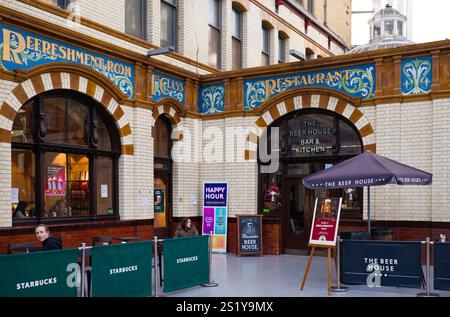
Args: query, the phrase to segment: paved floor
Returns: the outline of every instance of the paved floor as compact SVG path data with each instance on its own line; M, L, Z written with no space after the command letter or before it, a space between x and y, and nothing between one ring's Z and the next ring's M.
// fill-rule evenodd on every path
M308 257L304 256L288 255L256 257L240 257L230 254L225 255L214 254L212 259L213 267L213 280L219 283L218 287L209 288L201 286L162 295L168 297L303 297L323 297L328 296L327 289L327 257L315 257L303 293L299 289L307 265ZM375 289L364 286L349 286L349 291L345 293L333 293L332 297L413 297L424 290L413 289L384 287ZM441 297L450 297L450 292L438 291ZM334 266L332 272L332 286L335 280Z

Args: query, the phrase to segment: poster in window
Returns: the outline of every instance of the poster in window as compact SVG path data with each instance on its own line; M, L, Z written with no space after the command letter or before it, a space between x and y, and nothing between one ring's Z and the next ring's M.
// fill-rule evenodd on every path
M154 194L154 212L157 213L163 213L165 212L165 208L164 204L165 200L165 190L163 189L155 189Z
M310 245L329 246L336 247L336 242L342 202L342 198L330 197L326 197L322 198L317 198L315 205L313 223L313 227L311 231L310 241Z
M55 197L66 196L66 166L47 166L47 171L46 179L47 179L45 187L45 196L50 197Z

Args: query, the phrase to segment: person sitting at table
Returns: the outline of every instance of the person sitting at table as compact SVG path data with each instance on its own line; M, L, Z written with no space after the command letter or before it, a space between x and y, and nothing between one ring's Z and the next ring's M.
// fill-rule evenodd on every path
M51 237L50 234L49 230L47 226L43 224L42 224L37 227L36 226L35 233L36 237L41 243L42 241L42 251L46 251L62 249L63 248L61 239L57 237Z
M190 219L188 218L184 218L181 223L181 224L178 225L175 234L175 238L184 237L194 236L199 234L197 230Z
M27 203L22 201L17 205L17 206L13 214L13 218L22 219L27 218L25 211L27 207Z

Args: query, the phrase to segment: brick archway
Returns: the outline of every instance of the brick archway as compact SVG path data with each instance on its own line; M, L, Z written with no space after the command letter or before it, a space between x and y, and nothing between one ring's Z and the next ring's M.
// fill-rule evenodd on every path
M90 96L101 104L114 119L121 138L122 154L129 155L134 155L134 148L132 138L132 130L129 121L118 100L113 95L109 93L107 88L90 79L80 75L66 72L49 72L35 75L20 84L10 92L1 106L0 111L0 142L7 143L11 143L11 133L14 121L18 112L24 104L34 97L42 93L58 89L64 89L76 91Z
M168 118L172 125L172 141L178 141L182 140L183 136L182 129L181 117L185 115L186 111L183 107L177 100L170 98L165 98L156 104L153 109L153 121L152 126L154 126L158 118L163 115Z
M312 109L314 108L328 110L339 114L351 121L359 132L362 140L365 151L376 152L376 143L375 132L369 120L365 117L363 113L348 101L338 97L322 94L307 93L302 95L288 98L280 102L264 107L264 111L255 122L246 138L245 151L245 160L257 160L258 143L259 139L270 125L278 119L291 112L303 109Z

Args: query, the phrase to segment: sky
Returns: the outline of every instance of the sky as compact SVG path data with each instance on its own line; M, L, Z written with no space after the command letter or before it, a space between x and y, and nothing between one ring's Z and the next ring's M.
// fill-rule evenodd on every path
M412 42L421 43L442 40L447 38L450 39L450 19L449 15L450 9L450 0L408 0L408 2L413 2L412 23ZM372 15L370 14L353 15L352 39L353 45L358 45L367 43L369 39L369 27L367 23ZM372 7L372 0L353 0L353 11L366 10Z

